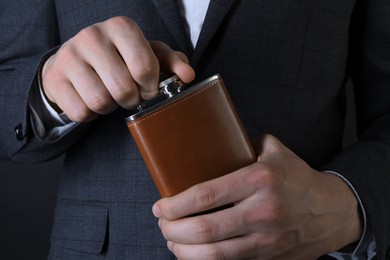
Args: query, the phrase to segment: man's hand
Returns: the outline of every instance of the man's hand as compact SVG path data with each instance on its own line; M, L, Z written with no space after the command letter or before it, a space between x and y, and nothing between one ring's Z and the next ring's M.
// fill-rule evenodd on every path
M107 114L113 111L119 106L128 109L133 108L143 99L149 99L156 95L159 81L160 67L163 71L177 74L185 84L194 79L194 70L188 65L188 61L184 54L172 50L166 45L160 42L148 42L136 23L125 17L115 17L103 22L95 24L84 29L60 47L57 53L51 56L44 65L42 72L42 85L47 98L60 110L64 111L71 120L77 122L83 122L92 120L100 114Z
M163 234L167 240L169 249L180 259L315 259L320 256L337 250L358 240L361 234L358 203L353 193L345 182L333 174L318 172L311 168L302 160L272 136L266 135L259 142L259 155L257 163L217 179L197 185L173 197L161 199L153 207L153 213L160 219L159 224ZM233 203L233 207L209 214L199 215L194 214Z

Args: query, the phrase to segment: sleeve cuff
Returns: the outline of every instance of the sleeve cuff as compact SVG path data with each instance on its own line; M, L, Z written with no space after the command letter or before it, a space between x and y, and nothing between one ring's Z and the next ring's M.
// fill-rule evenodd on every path
M31 119L35 130L37 135L41 138L46 139L53 140L57 138L67 130L76 124L69 119L65 113L58 113L49 103L46 97L43 92L41 85L41 77L40 73L42 66L41 64L38 74L38 83L34 85L29 97L28 103L31 111Z
M366 212L359 195L355 189L349 181L345 177L338 173L333 171L325 171L325 172L333 174L339 177L347 183L355 195L359 203L363 220L363 232L361 238L357 244L356 243L352 245L346 247L337 252L331 253L329 255L338 259L342 259L365 260L374 259L376 255L376 245L375 240L372 233L370 224L368 220Z

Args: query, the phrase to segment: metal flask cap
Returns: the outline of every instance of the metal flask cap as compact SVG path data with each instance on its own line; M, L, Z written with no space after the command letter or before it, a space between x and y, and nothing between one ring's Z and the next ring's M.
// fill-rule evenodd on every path
M177 75L174 75L162 81L161 81L158 87L159 90L159 94L155 97L149 100L147 100L138 105L137 108L138 111L142 111L158 104L161 102L171 98L177 94L181 92L182 88L184 85L180 79Z
M159 91L158 95L153 98L149 100L146 100L137 106L135 110L132 111L132 115L126 118L126 122L131 122L138 118L155 110L165 105L171 101L174 101L186 96L194 92L216 80L220 79L219 73L212 76L200 82L193 85L185 85L176 74L162 81L161 82L158 87Z
M176 75L174 75L166 79L161 82L160 83L158 89L159 87L159 92L169 96L170 98L181 91L181 87L184 85L181 81L179 77Z

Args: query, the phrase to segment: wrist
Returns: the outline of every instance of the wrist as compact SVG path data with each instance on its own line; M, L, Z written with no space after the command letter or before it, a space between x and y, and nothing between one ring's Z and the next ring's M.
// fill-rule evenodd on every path
M331 173L325 172L321 172L318 184L321 196L324 196L325 200L323 203L326 203L325 209L332 215L335 231L327 238L329 246L329 252L338 251L343 248L348 248L352 245L358 242L361 237L362 231L362 218L359 203L354 193L348 184L339 177Z

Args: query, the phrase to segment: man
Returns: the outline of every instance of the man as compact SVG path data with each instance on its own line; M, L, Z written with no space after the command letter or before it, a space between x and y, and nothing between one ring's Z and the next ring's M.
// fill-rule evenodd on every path
M323 255L369 259L375 253L379 259L389 258L389 201L390 132L389 71L390 55L387 45L390 41L389 20L390 3L384 0L352 1L197 1L195 10L199 16L193 18L188 10L191 1L40 1L28 3L18 0L1 7L2 42L0 56L2 120L1 133L1 158L17 161L43 161L67 152L62 179L60 185L52 235L50 259L172 259L175 255L180 259L314 259ZM151 212L152 206L158 199L158 195L123 121L136 104L155 95L160 70L176 73L185 83L199 80L218 72L223 77L247 131L259 155L257 163L212 181L195 186L174 197L160 200L153 207L153 214L160 219L157 223ZM354 82L358 112L359 142L341 151L344 116L344 84L351 75ZM190 218L186 216L232 202L233 207L217 212Z

